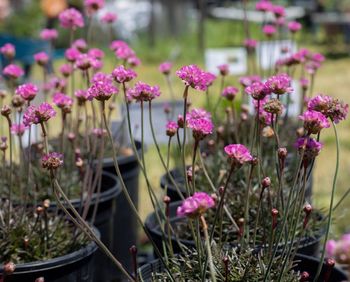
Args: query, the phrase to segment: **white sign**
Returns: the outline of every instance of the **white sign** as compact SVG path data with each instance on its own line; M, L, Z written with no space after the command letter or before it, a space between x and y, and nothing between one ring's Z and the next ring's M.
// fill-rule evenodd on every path
M228 64L229 68L230 74L237 75L241 75L247 73L247 53L245 48L241 47L242 48L231 48L209 49L205 50L205 62L207 71L208 71L214 74L219 74L218 66L224 64Z

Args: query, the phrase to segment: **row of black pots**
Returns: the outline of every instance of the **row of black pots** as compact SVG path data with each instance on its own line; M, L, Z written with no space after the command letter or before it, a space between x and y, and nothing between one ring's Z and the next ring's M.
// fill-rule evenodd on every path
M319 263L319 260L313 257L300 254L297 254L295 258L295 263L294 270L301 272L307 271L310 276L309 281L313 281L316 274ZM164 266L161 261L158 259L150 263L139 268L138 273L140 281L147 282L155 282L152 279L152 273L162 273L164 270ZM328 282L338 282L347 281L347 277L344 272L337 268L333 268L330 274ZM322 279L326 273L328 266L324 265L320 277L317 282L323 282L324 280Z
M103 162L103 170L101 192L98 202L98 207L94 224L96 231L99 235L102 241L125 267L131 272L132 268L129 250L130 246L136 245L138 232L137 221L131 210L121 189L120 183L117 178L112 158L106 158ZM34 282L37 277L44 277L46 282L95 282L118 281L122 280L122 275L104 254L98 250L94 243L91 243L80 250L67 255L49 260L17 265L14 273L10 276L6 276L6 281L21 282ZM135 155L128 156L118 157L119 168L121 172L123 180L136 207L138 204L138 183L139 167ZM96 195L94 195L87 219L90 219L97 199ZM77 210L81 207L81 199L73 199L71 202ZM135 142L140 155L141 146L140 142ZM56 203L52 203L50 207L55 208ZM0 266L0 274L4 272Z

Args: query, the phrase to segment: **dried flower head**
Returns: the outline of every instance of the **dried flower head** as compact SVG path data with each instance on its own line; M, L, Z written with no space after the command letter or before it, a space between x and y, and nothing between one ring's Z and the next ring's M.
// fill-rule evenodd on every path
M282 102L279 100L274 98L272 99L271 99L264 104L263 108L266 112L277 115L281 116L284 108Z
M41 161L42 163L42 167L49 170L53 170L58 168L62 166L63 164L63 155L60 153L55 152L51 152L51 153L46 154L42 157Z

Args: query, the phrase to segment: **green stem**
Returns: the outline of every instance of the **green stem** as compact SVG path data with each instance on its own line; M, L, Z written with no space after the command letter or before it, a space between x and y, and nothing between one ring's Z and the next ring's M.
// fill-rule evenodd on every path
M216 282L215 267L214 268L213 258L211 250L211 246L209 237L208 232L208 227L205 220L204 216L201 216L200 219L201 221L204 234L206 247L207 249L207 253L210 271L211 276L211 280L212 282ZM204 269L203 272L206 272L206 269Z

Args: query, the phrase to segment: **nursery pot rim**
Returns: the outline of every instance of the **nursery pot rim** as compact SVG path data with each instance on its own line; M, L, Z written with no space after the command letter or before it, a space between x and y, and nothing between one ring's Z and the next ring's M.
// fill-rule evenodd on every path
M16 264L15 273L14 271L13 275L30 273L34 271L45 271L61 267L62 265L66 265L73 264L93 254L98 248L94 241L90 241L88 244L75 251L62 256L57 257L46 260L41 260L25 263ZM96 227L92 226L93 231L98 238L100 238L100 233ZM3 273L3 266L0 266L0 273Z

